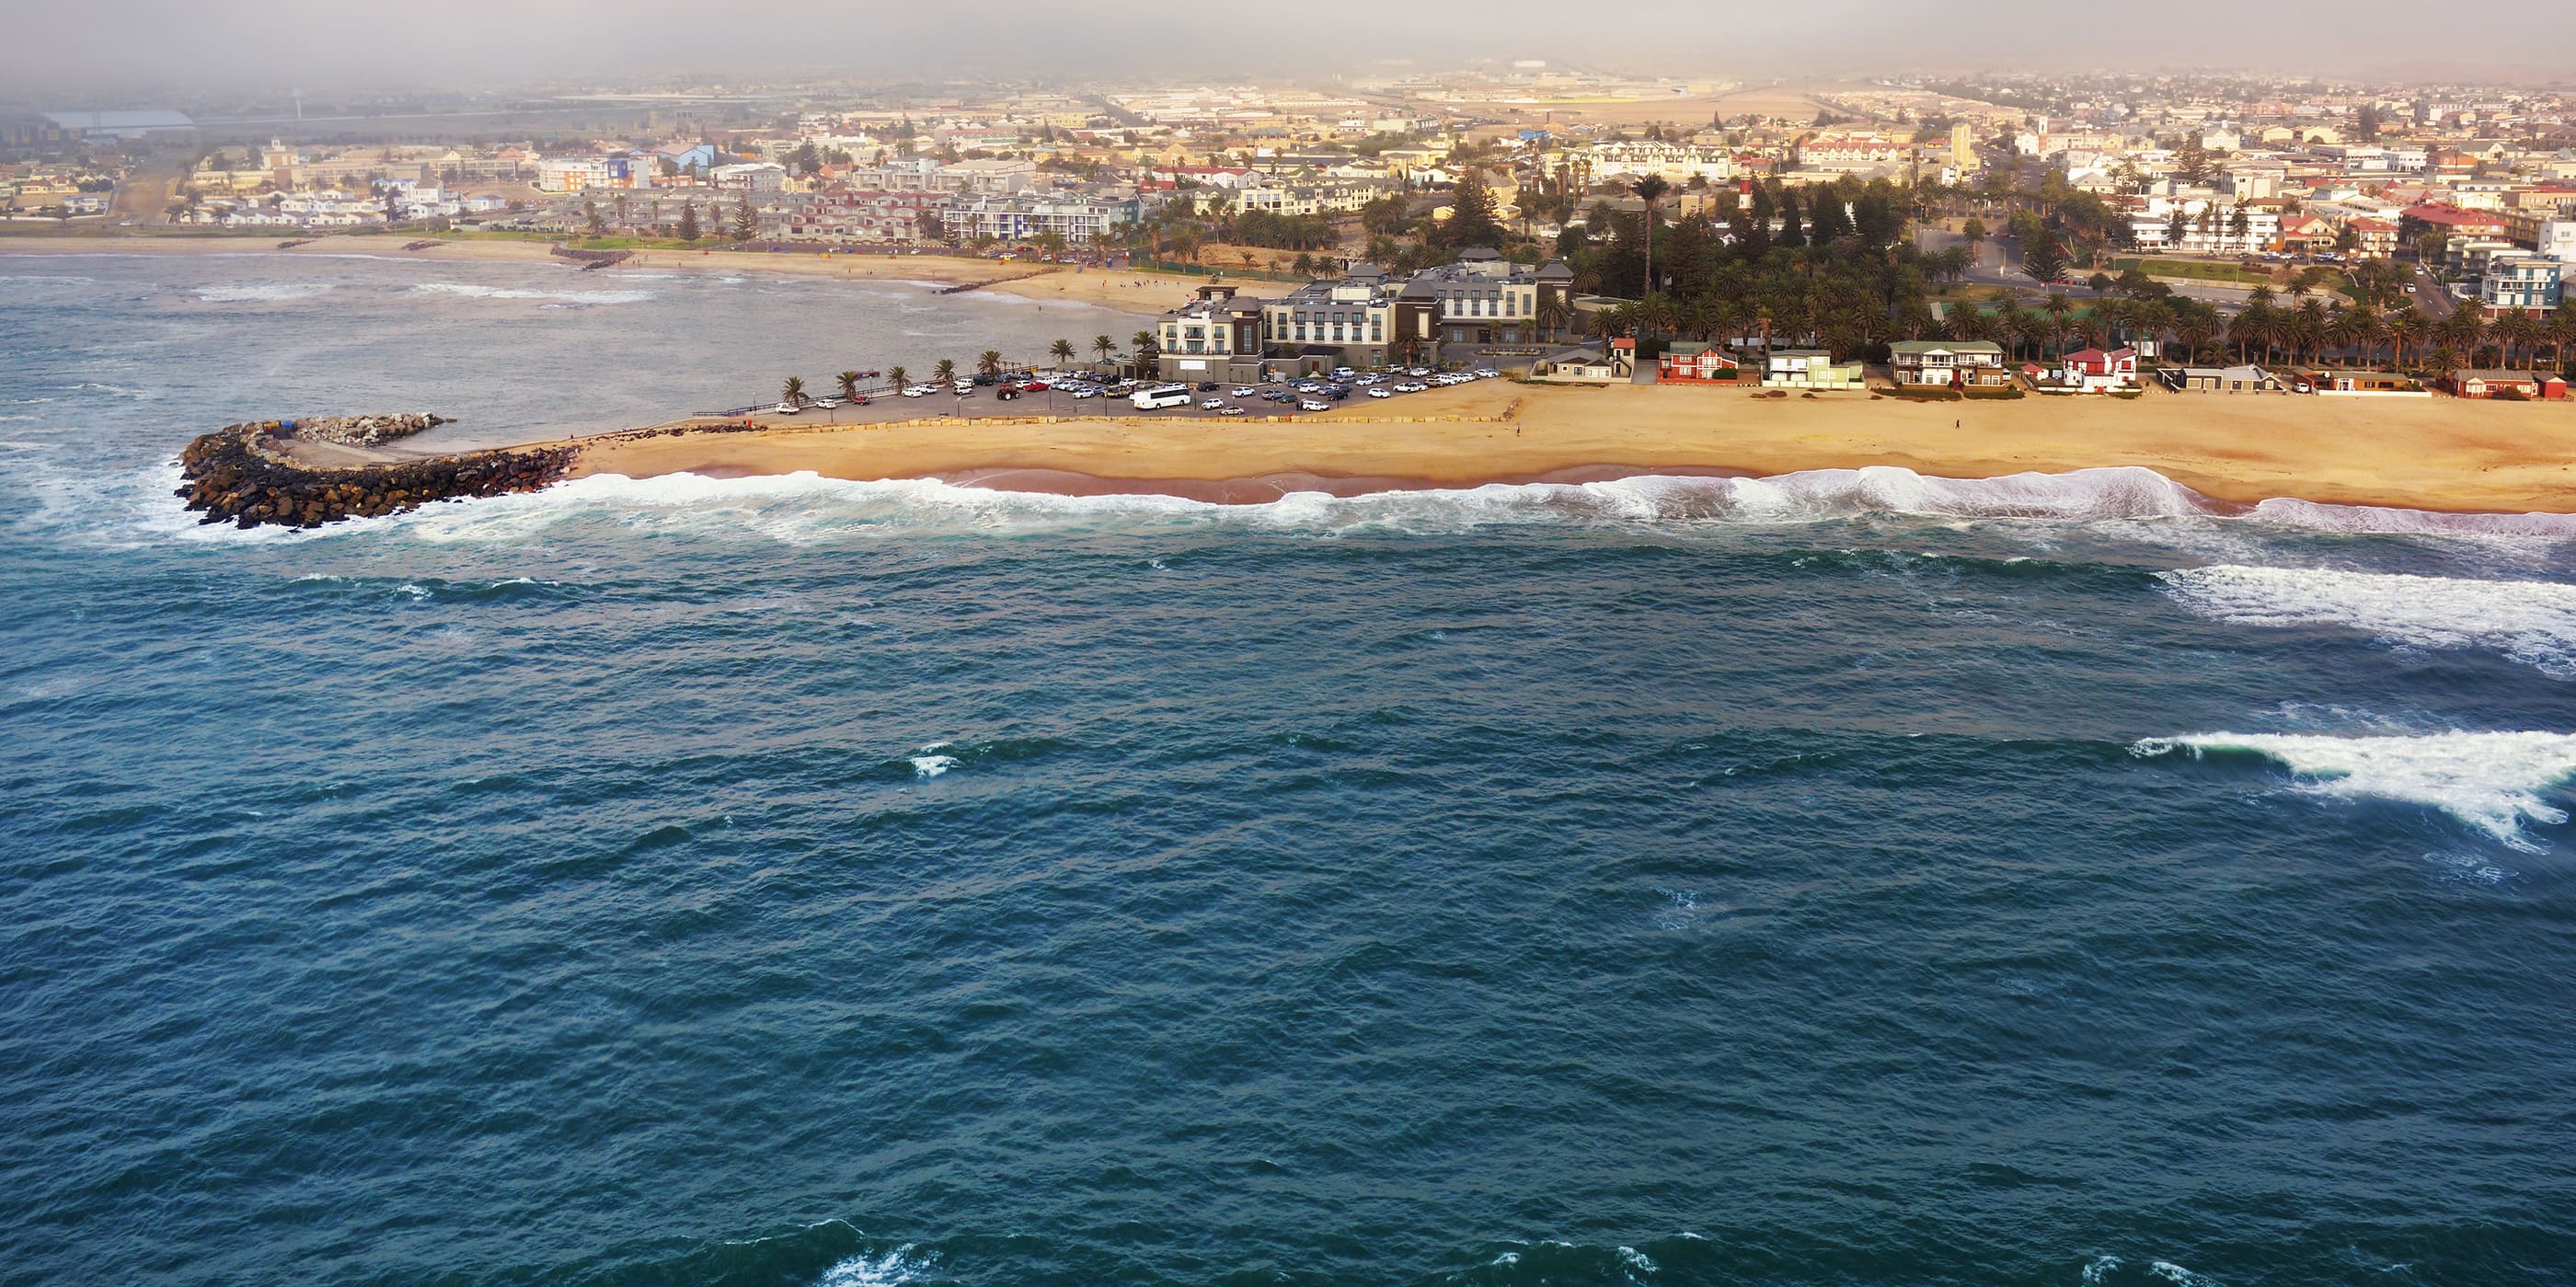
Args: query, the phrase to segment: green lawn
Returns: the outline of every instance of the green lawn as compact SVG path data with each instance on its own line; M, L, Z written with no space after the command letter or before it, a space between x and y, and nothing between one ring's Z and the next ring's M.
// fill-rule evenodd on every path
M2246 269L2237 264L2141 257L2113 259L2110 271L2115 276L2133 266L2141 268L2148 276L2214 281L2253 286L2271 284L2272 274Z

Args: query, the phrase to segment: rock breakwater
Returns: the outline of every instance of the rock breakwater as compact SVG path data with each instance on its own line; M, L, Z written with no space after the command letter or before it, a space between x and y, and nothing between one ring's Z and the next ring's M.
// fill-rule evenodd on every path
M565 476L578 451L569 446L498 449L340 467L317 467L294 459L285 449L286 425L275 421L233 425L193 440L178 458L184 482L176 491L190 510L204 513L200 523L231 522L244 529L265 524L309 528L350 518L379 516L406 511L433 501L487 497L537 490Z
M298 438L362 446L373 446L428 430L440 424L453 423L451 419L424 413L351 417L327 417L283 422L287 430Z

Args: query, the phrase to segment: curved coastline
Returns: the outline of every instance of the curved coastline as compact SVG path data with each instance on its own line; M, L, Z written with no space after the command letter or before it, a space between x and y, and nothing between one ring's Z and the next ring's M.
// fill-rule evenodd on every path
M2152 394L2135 401L1922 403L1880 398L1756 399L1737 391L1663 386L1547 388L1488 381L1373 406L1292 419L1125 416L904 419L837 426L755 418L716 434L682 425L583 440L569 475L744 477L804 473L851 481L936 479L976 486L1082 495L1141 493L1253 502L1296 490L1336 494L1656 476L1764 477L1889 465L1933 478L1984 479L2108 468L2143 468L2205 497L2218 512L2286 501L2455 514L2576 513L2576 410L2562 404L2464 403L2445 399L2361 404L2322 398Z

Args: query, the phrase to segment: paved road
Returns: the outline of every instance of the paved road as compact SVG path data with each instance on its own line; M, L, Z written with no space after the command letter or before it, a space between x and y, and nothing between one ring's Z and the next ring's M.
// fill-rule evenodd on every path
M2415 293L2404 298L2413 303L2419 311L2427 317L2436 320L2444 318L2454 311L2456 304L2446 287L2427 270L2417 265L2410 280L2415 287Z

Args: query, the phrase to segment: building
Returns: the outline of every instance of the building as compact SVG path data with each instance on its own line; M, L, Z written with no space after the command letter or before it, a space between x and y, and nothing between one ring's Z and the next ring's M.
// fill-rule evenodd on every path
M1538 336L1543 302L1549 302L1570 321L1572 271L1559 260L1534 268L1511 263L1489 248L1469 248L1457 262L1418 271L1399 291L1398 333L1405 338L1441 346L1455 345L1528 344Z
M2479 306L2493 314L2518 308L2541 314L2555 310L2560 304L2562 263L2558 259L2535 254L2497 254L2489 257L2479 283Z
M1656 175L1680 186L1696 176L1712 183L1734 179L1738 172L1733 154L1724 148L1652 141L1603 142L1571 150L1568 156L1583 182L1604 181L1614 177Z
M1139 214L1136 200L1112 201L1080 196L1052 197L1021 195L959 195L951 204L944 223L952 237L964 239L988 238L1003 242L1023 242L1051 233L1074 245L1085 245L1111 229L1134 221Z
M2412 239L2428 232L2440 232L2451 238L2505 239L2509 233L2508 221L2499 213L2472 211L2442 203L2424 203L2407 207L2400 212L2400 234Z
M2390 372L2333 368L2300 369L2296 374L2296 390L2327 396L2381 396L2432 397L2431 391L2409 376Z
M1532 378L1546 382L1604 384L1625 383L1632 380L1634 371L1634 339L1612 338L1601 352L1585 348L1566 349L1543 357L1532 366Z
M2346 222L2345 229L2355 234L2356 242L2353 254L2357 259L2386 259L2393 255L2398 243L2399 227L2393 223L2372 217L2358 217Z
M1214 379L1232 382L1261 379L1266 349L1263 334L1266 303L1258 299L1238 297L1236 288L1228 285L1200 286L1193 301L1162 315L1157 326L1160 376L1166 380L1197 382Z
M2452 395L2465 399L2547 400L2554 401L2566 400L2569 396L2566 380L2554 373L2497 369L2462 368L2451 371L2443 382Z
M1739 359L1717 345L1692 341L1677 341L1668 345L1658 358L1657 379L1659 383L1736 383L1740 372Z
M911 244L922 240L923 213L937 214L944 221L950 200L947 194L917 190L896 192L839 190L791 198L776 219L779 233L787 239Z
M2011 382L2002 347L1992 341L1899 341L1890 345L1892 376L1899 387L1940 387L2001 386Z
M1263 338L1269 354L1291 361L1300 372L1345 365L1357 368L1387 365L1390 350L1398 337L1395 321L1397 291L1383 270L1367 264L1356 265L1341 279L1318 279L1264 305Z
M2108 351L2089 347L2064 355L2060 367L2037 385L2041 392L2074 393L2112 393L2137 391L2138 355L2134 349L2124 347Z
M772 163L742 163L715 167L709 174L710 185L720 190L748 192L756 196L773 195L782 191L787 174L786 167Z
M2286 392L2288 387L2279 379L2265 372L2258 366L2248 364L2228 367L2166 367L2159 372L2159 379L2174 392L2245 393Z
M588 188L610 186L611 173L609 159L602 157L563 157L540 160L533 185L540 191L558 193L578 192Z
M1858 360L1836 363L1829 351L1809 349L1773 350L1767 357L1762 383L1767 387L1814 390L1855 391L1866 389L1864 364Z

